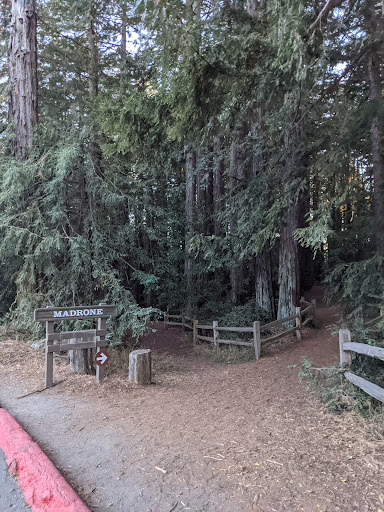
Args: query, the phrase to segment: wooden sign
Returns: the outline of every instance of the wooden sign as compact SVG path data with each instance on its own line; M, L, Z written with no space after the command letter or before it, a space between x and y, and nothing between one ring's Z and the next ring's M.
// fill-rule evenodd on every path
M46 323L45 377L45 384L47 388L53 385L53 354L56 352L63 352L73 350L95 349L97 353L96 360L97 365L96 370L96 381L100 383L104 375L104 366L109 358L108 353L101 348L108 346L106 324L108 318L117 316L117 306L102 303L94 306L54 307L41 308L34 311L34 320ZM84 331L63 332L55 333L54 328L55 322L66 320L87 320L90 319L97 319L97 329L91 329ZM71 344L65 341L69 339L73 342Z
M84 320L98 318L104 318L115 317L117 314L117 306L113 305L101 304L103 305L91 306L78 306L69 308L65 307L54 308L56 307L39 308L34 311L34 320L41 322L52 321L75 320L82 319Z

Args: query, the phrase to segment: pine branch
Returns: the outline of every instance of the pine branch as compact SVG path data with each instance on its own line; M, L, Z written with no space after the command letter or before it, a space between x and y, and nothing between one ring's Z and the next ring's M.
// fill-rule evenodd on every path
M322 10L319 14L317 18L311 26L310 25L309 31L311 32L315 30L328 15L330 11L339 6L343 3L343 0L328 0L328 1Z

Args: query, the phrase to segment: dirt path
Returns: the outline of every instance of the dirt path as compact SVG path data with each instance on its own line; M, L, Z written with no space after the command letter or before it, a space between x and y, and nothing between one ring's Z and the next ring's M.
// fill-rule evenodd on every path
M170 352L172 356L158 356L158 369L153 386L141 388L130 385L126 378L110 376L101 387L96 387L93 377L69 376L67 366L57 364L56 379L67 378L65 382L48 391L17 400L16 396L42 386L42 374L36 379L31 371L41 367L41 355L30 355L33 362L26 366L24 354L11 361L3 356L0 360L0 401L41 445L93 511L112 512L202 512L347 511L366 512L384 510L383 441L371 439L362 420L353 413L336 416L329 414L306 387L298 382L297 372L303 355L319 364L333 363L338 358L338 341L330 335L333 311L320 307L318 313L325 323L321 330L306 330L302 342L297 342L293 337L268 352L261 360L237 365L212 364L193 354L190 342L176 327L165 331L161 325L144 342L159 353Z

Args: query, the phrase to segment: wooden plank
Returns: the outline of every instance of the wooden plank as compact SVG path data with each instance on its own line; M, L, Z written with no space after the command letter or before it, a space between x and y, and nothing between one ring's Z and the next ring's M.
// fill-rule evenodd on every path
M299 328L295 326L295 327L281 333L277 335L264 339L261 340L262 345L263 344L276 341L281 338L286 336L294 332Z
M167 315L168 318L182 318L182 315Z
M185 324L184 323L184 327L188 329L192 329L191 330L193 329L193 325Z
M383 318L381 315L377 317L366 322L365 322L364 326L366 327L373 324L378 321L382 319Z
M307 305L312 306L312 303L303 299L302 298L301 302L303 305Z
M253 324L253 339L255 351L255 356L257 361L261 356L261 341L260 326L260 322L256 320Z
M197 325L198 330L199 329L202 329L213 330L213 325Z
M277 327L283 325L283 324L296 319L297 318L297 314L295 314L295 315L271 322L267 324L262 325L260 328L261 331L263 331L273 327Z
M221 327L217 326L216 329L219 331L240 332L253 332L253 327Z
M231 344L241 346L247 346L252 347L254 346L253 342L242 342L234 340L229 340L217 339L216 341L217 343L226 344Z
M351 332L347 329L340 329L339 332L339 338L340 360L340 364L344 364L345 363L349 365L352 363L352 357L350 352L346 351L344 351L344 344L351 341Z
M180 322L168 322L165 324L169 325L174 326L180 326L184 325Z
M85 320L95 318L108 318L117 316L117 305L111 305L103 304L103 305L63 307L59 307L39 308L34 311L34 320L40 322L53 321L57 322L65 320L77 320L81 319Z
M213 337L215 346L217 344L218 334L219 334L217 329L218 325L218 323L217 321L213 321Z
M45 387L47 388L53 386L53 354L49 350L53 343L49 338L49 335L53 333L54 327L54 322L50 321L46 321L46 337L45 360Z
M297 339L300 341L302 339L302 335L301 331L302 327L302 316L301 307L296 307L296 316L297 314L296 322L296 326L297 328L296 333Z
M213 342L214 340L213 338L199 335L197 335L196 338L203 341Z
M347 380L361 389L371 396L384 403L384 389L371 382L364 379L350 372L344 372L344 376Z
M302 315L308 312L309 310L314 309L314 307L311 303L311 305L301 311L301 313Z
M96 381L97 383L101 383L104 377L104 373L105 367L103 366L96 365ZM97 327L98 331L106 329L107 318L99 318L98 321ZM98 353L100 349L103 346L102 343L105 343L105 336L99 336L97 342L96 353Z
M303 323L302 321L302 327L305 327L309 322L314 320L314 316L311 316L307 318L306 319Z
M96 343L98 347L106 347L109 345L107 341L98 341L94 341L82 342L69 344L67 343L50 345L48 348L48 352L63 352L73 350L87 349L96 348Z
M343 347L344 351L350 351L361 354L373 357L384 361L384 348L372 346L365 344L353 342L344 342Z
M101 335L106 336L108 332L107 330L100 331L93 329L94 330L73 331L69 331L49 334L48 339L54 341L59 341L67 339L92 339L96 337Z
M193 345L196 345L197 339L197 330L198 320L193 320Z
M313 306L314 310L314 316L316 319L317 309L317 304L316 299L312 299L311 302Z
M189 321L193 321L193 319L189 317L185 316L184 319L185 320Z

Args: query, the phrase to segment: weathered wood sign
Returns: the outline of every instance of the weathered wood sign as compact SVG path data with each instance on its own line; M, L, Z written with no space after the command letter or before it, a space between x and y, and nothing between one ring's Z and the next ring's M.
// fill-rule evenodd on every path
M53 307L36 309L34 312L34 320L42 322L54 320L54 321L67 320L85 319L108 318L117 315L117 307L113 305L100 304L96 306L84 306L69 308L62 307L57 309Z
M106 325L108 318L117 316L117 306L102 303L95 306L78 306L69 308L63 307L51 307L36 309L34 312L34 320L46 323L45 377L45 384L47 388L53 385L53 353L73 350L96 349L97 354L104 347L108 346L106 339L107 332ZM66 320L87 320L90 319L97 319L97 329L54 333L54 323ZM96 381L100 383L104 376L104 365L96 365ZM65 342L65 340L76 341L71 343Z

